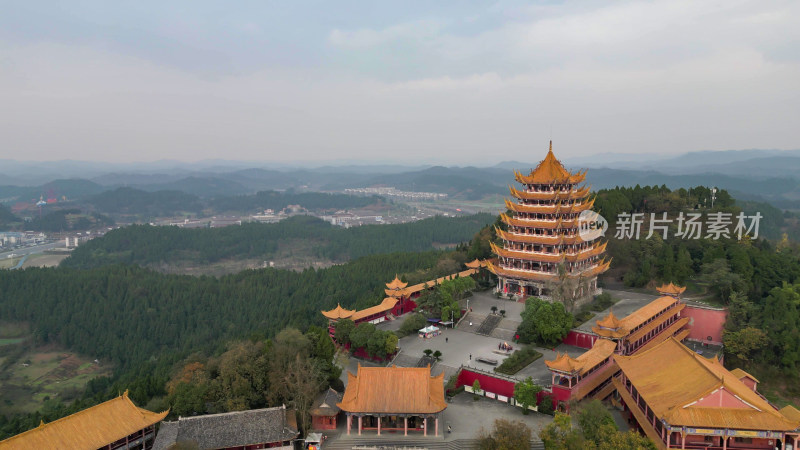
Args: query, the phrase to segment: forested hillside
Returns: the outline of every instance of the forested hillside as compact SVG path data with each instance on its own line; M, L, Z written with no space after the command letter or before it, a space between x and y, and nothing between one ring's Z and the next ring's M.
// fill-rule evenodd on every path
M1 204L0 205L0 228L10 227L11 225L23 221L14 215L9 208Z
M154 396L162 396L175 363L193 353L212 355L224 351L228 342L235 339L272 337L284 327L293 326L305 331L311 324L324 325L320 310L332 308L338 303L349 308L362 308L376 304L383 298L384 284L398 274L414 281L448 274L466 261L467 253L430 251L419 253L398 253L369 256L327 269L298 272L274 269L250 270L220 278L167 275L135 266L115 265L89 269L55 268L0 271L0 316L5 321L30 323L37 343L55 342L94 358L113 363L117 369L113 379L99 379L89 384L82 406L116 395L121 390L130 389L133 400L142 405ZM0 428L10 434L36 425L42 415L16 416L9 425L0 414ZM49 421L70 410L54 400L47 416Z
M228 258L267 258L277 250L280 245L294 242L306 244L312 241L314 256L340 262L346 261L371 254L430 250L437 244L455 244L468 241L482 228L496 219L487 213L453 218L436 217L420 221L401 224L360 226L347 229L333 226L326 222L310 216L296 216L274 224L249 223L238 226L208 229L185 229L174 227L156 227L145 225L135 225L111 231L101 238L94 239L76 249L69 258L62 263L65 267L87 268L119 263L146 265L177 262L187 260L199 263L206 263Z

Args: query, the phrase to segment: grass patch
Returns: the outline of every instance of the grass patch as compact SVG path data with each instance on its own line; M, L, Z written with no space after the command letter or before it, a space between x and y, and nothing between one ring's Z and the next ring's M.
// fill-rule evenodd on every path
M527 346L515 351L498 366L494 370L499 373L510 375L515 374L542 356L542 354L537 351L531 346Z
M581 325L592 319L595 315L594 313L587 311L579 311L574 317L573 328L576 328Z
M24 338L0 338L0 346L11 345L20 343L24 341Z
M581 312L588 311L601 312L617 303L620 299L613 297L608 293L604 293L595 297L592 302L586 304L581 306Z

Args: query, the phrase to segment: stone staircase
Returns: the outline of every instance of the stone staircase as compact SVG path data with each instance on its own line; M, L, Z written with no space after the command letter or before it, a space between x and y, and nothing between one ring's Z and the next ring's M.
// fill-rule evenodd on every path
M462 450L478 449L478 441L474 439L456 439L446 440L432 437L426 438L420 437L388 436L384 438L379 438L375 436L365 437L354 436L341 436L340 439L327 441L323 445L323 450ZM531 450L543 450L544 446L541 440L531 440Z
M489 336L496 327L502 321L503 317L499 315L491 314L486 317L477 330L476 334L487 336Z

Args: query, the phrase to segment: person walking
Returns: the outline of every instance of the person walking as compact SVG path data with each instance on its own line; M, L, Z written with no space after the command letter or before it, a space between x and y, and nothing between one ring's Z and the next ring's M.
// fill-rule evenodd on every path
M448 341L448 337L445 338L446 344Z

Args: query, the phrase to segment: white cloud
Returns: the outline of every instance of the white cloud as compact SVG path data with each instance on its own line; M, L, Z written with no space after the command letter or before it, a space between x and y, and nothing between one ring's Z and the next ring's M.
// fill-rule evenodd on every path
M450 18L413 21L379 29L338 30L326 35L326 47L335 55L386 56L388 75L365 64L340 64L301 68L275 67L212 79L133 56L111 52L101 45L29 44L0 43L0 157L130 160L228 158L286 161L345 158L481 165L512 158L533 161L540 157L552 129L559 155L565 157L610 151L673 152L706 149L753 148L799 148L796 118L800 116L800 59L790 44L800 37L791 20L800 12L794 3L755 3L739 1L709 4L692 2L613 3L606 6L516 6L514 17L471 34L458 29Z

